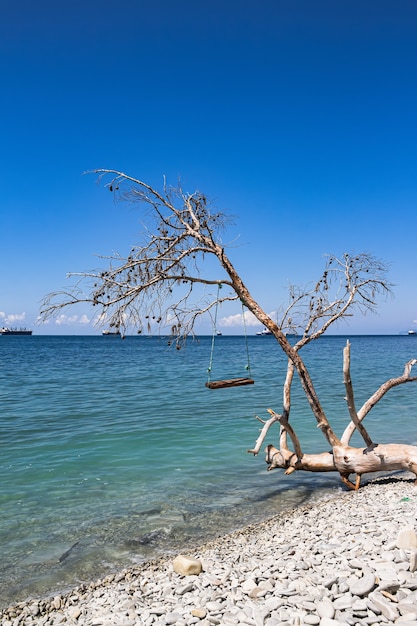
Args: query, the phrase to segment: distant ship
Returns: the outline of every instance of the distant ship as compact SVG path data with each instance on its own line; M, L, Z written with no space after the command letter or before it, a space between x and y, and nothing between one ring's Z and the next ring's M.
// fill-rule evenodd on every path
M408 333L408 335L416 335L417 333L417 331L415 330L409 330Z
M103 336L120 336L121 334L119 330L113 331L107 330L103 330L102 333Z
M32 330L31 330L24 328L16 329L18 328L10 328L4 327L0 329L0 335L6 336L11 335L32 335Z
M266 336L274 334L269 329L265 328L264 328L263 330L256 332L256 335L261 336Z

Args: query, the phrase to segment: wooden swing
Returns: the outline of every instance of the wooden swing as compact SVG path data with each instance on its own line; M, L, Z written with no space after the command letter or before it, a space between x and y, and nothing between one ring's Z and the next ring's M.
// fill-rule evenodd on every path
M204 385L210 389L218 389L232 387L242 386L252 384L254 384L254 379L247 377L240 377L242 378L227 379L223 380L209 381Z
M220 334L217 330L217 315L219 300L219 291L222 286L220 282L218 284L217 300L216 302L211 349L210 360L209 366L207 370L208 374L208 379L204 386L210 389L218 389L236 387L254 384L254 380L251 376L248 343L243 305L242 301L242 315L246 348L247 360L247 364L245 368L249 376L230 379L216 380L211 380L210 377L212 369L214 350L216 336Z

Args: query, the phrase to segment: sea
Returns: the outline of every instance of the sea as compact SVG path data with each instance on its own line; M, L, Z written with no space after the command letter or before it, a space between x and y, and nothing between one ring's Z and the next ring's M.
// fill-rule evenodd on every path
M258 457L250 453L270 408L280 412L287 361L275 339L269 336L216 336L213 353L211 336L190 339L180 351L166 337L62 336L33 336L0 337L0 607L35 597L50 596L147 560L185 550L190 554L198 545L245 526L346 490L335 473L310 474L298 471L287 477L282 470L267 471L264 450L266 443L278 444L279 432L277 424L270 430ZM349 421L342 375L343 349L348 339L351 344L351 372L357 409L387 379L401 375L406 362L417 357L417 338L413 336L345 336L324 336L301 351L331 425L340 436ZM417 384L409 383L393 388L369 413L364 423L375 442L417 443ZM297 379L293 382L291 420L305 452L320 452L328 449ZM211 380L252 375L255 384L223 389L208 389L205 385L212 354Z

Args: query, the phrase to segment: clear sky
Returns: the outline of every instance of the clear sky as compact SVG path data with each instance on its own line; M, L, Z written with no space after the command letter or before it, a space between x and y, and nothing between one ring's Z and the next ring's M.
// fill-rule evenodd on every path
M202 190L221 209L238 216L229 239L240 238L229 254L251 291L267 312L284 302L287 283L304 284L320 276L324 253L369 252L390 263L390 279L395 285L395 299L381 303L378 316L356 317L337 332L395 334L417 326L417 178L417 3L413 0L153 0L0 0L1 126L1 222L0 325L31 326L36 334L88 334L101 332L88 323L91 311L73 308L56 324L35 326L42 296L67 284L66 274L98 266L97 254L124 253L139 239L140 215L124 204L114 204L110 193L83 172L96 168L115 168L159 187L164 174L174 186L180 176L185 191Z

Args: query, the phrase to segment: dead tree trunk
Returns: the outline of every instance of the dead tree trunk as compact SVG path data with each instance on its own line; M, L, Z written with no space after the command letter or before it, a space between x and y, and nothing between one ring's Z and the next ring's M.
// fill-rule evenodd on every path
M300 459L294 452L281 449L279 450L272 445L268 445L266 449L266 461L268 465L268 471L278 468L284 469L287 475L299 470L314 472L324 472L337 471L340 475L341 479L348 487L357 490L360 486L362 474L384 471L407 470L415 474L417 483L417 446L402 444L375 444L369 448L356 448L343 445L333 447L332 452L326 452L319 454L303 454ZM350 474L356 474L356 479L354 484L349 479Z

